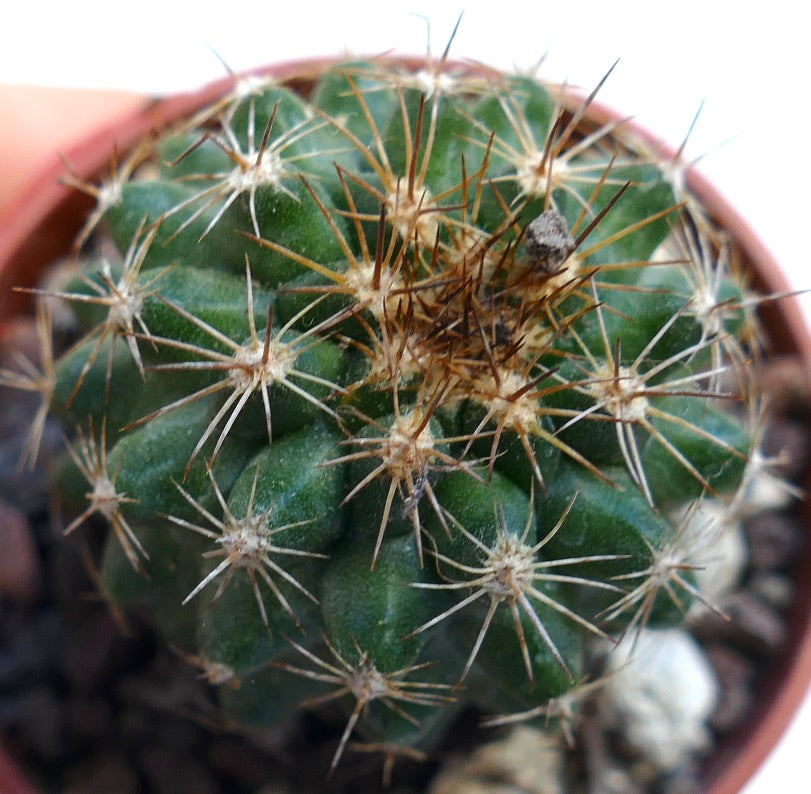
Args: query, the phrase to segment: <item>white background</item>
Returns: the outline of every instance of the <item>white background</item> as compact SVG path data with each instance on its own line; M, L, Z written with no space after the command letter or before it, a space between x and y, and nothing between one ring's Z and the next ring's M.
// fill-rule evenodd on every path
M503 68L528 68L546 54L542 76L592 88L618 57L620 61L601 93L601 100L627 113L674 145L681 142L702 100L704 107L687 147L687 159L704 155L700 167L753 225L798 287L811 287L807 256L811 214L811 167L808 100L811 55L802 3L773 0L763 4L685 0L676 3L509 0L448 3L390 0L322 3L226 0L188 2L141 0L127 5L109 2L30 2L5 4L0 27L0 82L112 88L161 93L190 89L224 74L215 50L235 71L288 58L349 52L366 54L390 49L423 55L428 42L424 15L431 17L431 53L441 54L460 11L465 13L451 49L452 57L469 57ZM811 735L811 704L807 700L787 737L746 790L746 794L805 791ZM800 299L811 318L811 296Z

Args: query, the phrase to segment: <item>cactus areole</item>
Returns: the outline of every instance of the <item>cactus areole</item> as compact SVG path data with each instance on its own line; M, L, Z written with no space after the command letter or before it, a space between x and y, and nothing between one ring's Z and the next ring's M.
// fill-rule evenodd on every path
M333 700L346 710L346 729L335 745L334 769L351 739L392 752L429 751L464 706L502 715L532 711L575 690L593 671L593 649L648 626L672 626L701 595L692 576L703 544L725 529L720 521L698 542L667 516L705 498L720 498L734 514L754 450L760 401L747 364L759 353L754 296L736 268L729 241L686 187L679 165L627 133L622 123L585 124L587 103L572 113L562 92L528 77L375 60L332 65L302 94L280 78L238 79L207 107L140 143L98 182L70 181L97 201L77 239L83 265L60 287L35 290L45 365L10 384L40 391L43 405L26 452L35 461L44 414L60 414L73 439L60 477L63 493L76 507L71 533L94 516L111 527L100 574L107 598L143 613L220 688L223 709L239 725L271 727L302 708ZM57 358L48 355L53 296L73 307L79 328L73 344ZM115 241L118 256L96 244L102 232Z

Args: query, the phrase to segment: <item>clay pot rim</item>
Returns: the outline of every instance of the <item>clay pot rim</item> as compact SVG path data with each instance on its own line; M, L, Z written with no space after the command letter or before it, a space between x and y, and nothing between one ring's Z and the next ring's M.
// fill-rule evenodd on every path
M811 684L811 555L807 551L800 563L807 575L798 579L797 595L789 616L789 642L766 676L767 681L747 722L758 722L754 728L743 729L724 740L707 765L708 794L734 794L749 780L781 738ZM25 310L28 297L10 291L13 285L30 286L42 269L28 267L29 260L43 266L67 252L92 201L59 183L66 173L64 162L55 156L9 201L0 219L0 323ZM211 83L198 90L158 99L145 99L143 106L111 122L67 149L65 159L77 173L89 178L100 176L116 151L125 152L152 130L164 128L225 93L234 81L229 77ZM790 290L787 278L773 255L745 219L706 177L693 168L686 169L686 183L717 223L730 232L760 293L784 293ZM790 298L763 307L763 318L776 352L795 352L802 358L807 376L811 371L811 336L798 302ZM346 59L330 56L288 61L253 70L249 74L274 77L282 81L310 81L326 68ZM664 159L673 160L675 149L633 121L623 122L623 134L639 140ZM0 787L13 780L13 790L26 794L34 788L27 787L0 745ZM586 118L601 124L622 118L617 112L598 102L591 103ZM445 66L496 77L502 72L477 63L454 62ZM399 56L388 58L414 71L427 63L422 56ZM575 91L566 91L567 103L577 104L584 98ZM807 526L811 525L811 506L807 501L802 511ZM40 235L42 228L49 228L49 235Z

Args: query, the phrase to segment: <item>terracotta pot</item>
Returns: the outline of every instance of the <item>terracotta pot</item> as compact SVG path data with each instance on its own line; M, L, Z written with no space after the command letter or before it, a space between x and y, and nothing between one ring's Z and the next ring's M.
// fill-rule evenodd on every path
M811 542L807 544L794 569L795 600L788 614L789 640L761 682L754 706L741 730L726 737L705 766L706 791L710 794L734 794L745 784L776 744L802 700L811 679ZM30 180L28 187L11 203L0 221L0 334L5 320L30 308L29 296L11 291L14 286L32 286L51 261L67 253L93 203L89 198L58 183L66 169L57 159ZM144 135L184 116L222 94L231 81L221 80L193 93L148 103L132 116L99 131L63 154L77 173L89 179L103 176L114 151L124 152ZM692 170L687 174L688 184L719 225L730 231L750 272L754 288L761 293L787 292L790 286L770 253L732 206L698 173ZM791 300L763 304L761 315L773 353L799 355L811 373L811 338L798 305ZM294 87L306 86L332 59L311 59L269 67L261 73L292 80ZM26 793L33 790L0 747L0 792ZM651 134L630 125L630 129L666 158L673 152ZM619 118L615 113L594 103L588 117L598 124ZM811 502L802 507L806 523L811 527ZM418 57L399 61L415 68L424 61Z

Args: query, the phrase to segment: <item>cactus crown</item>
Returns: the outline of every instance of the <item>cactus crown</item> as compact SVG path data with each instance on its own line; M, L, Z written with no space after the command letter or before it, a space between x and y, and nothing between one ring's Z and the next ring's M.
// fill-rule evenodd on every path
M87 497L69 531L96 512L113 527L102 565L103 587L115 602L150 612L166 636L226 683L221 700L234 721L272 726L297 706L335 698L346 707L348 723L333 760L335 766L352 732L380 747L427 748L464 704L497 714L538 713L584 682L594 637L609 641L645 625L675 623L698 592L691 578L692 550L702 545L667 517L674 508L737 491L752 451L752 430L724 401L729 386L753 401L743 362L752 350L754 323L724 235L669 176L673 168L616 122L592 125L584 107L569 109L564 92L528 78L436 66L435 80L377 60L331 67L304 97L272 79L240 82L213 106L137 150L102 187L71 180L99 201L80 237L86 264L58 294L74 307L81 331L73 345L42 373L3 374L4 382L42 392L44 406L81 428L62 476L65 493ZM108 262L91 243L101 223L124 254ZM50 323L42 294L41 327Z

